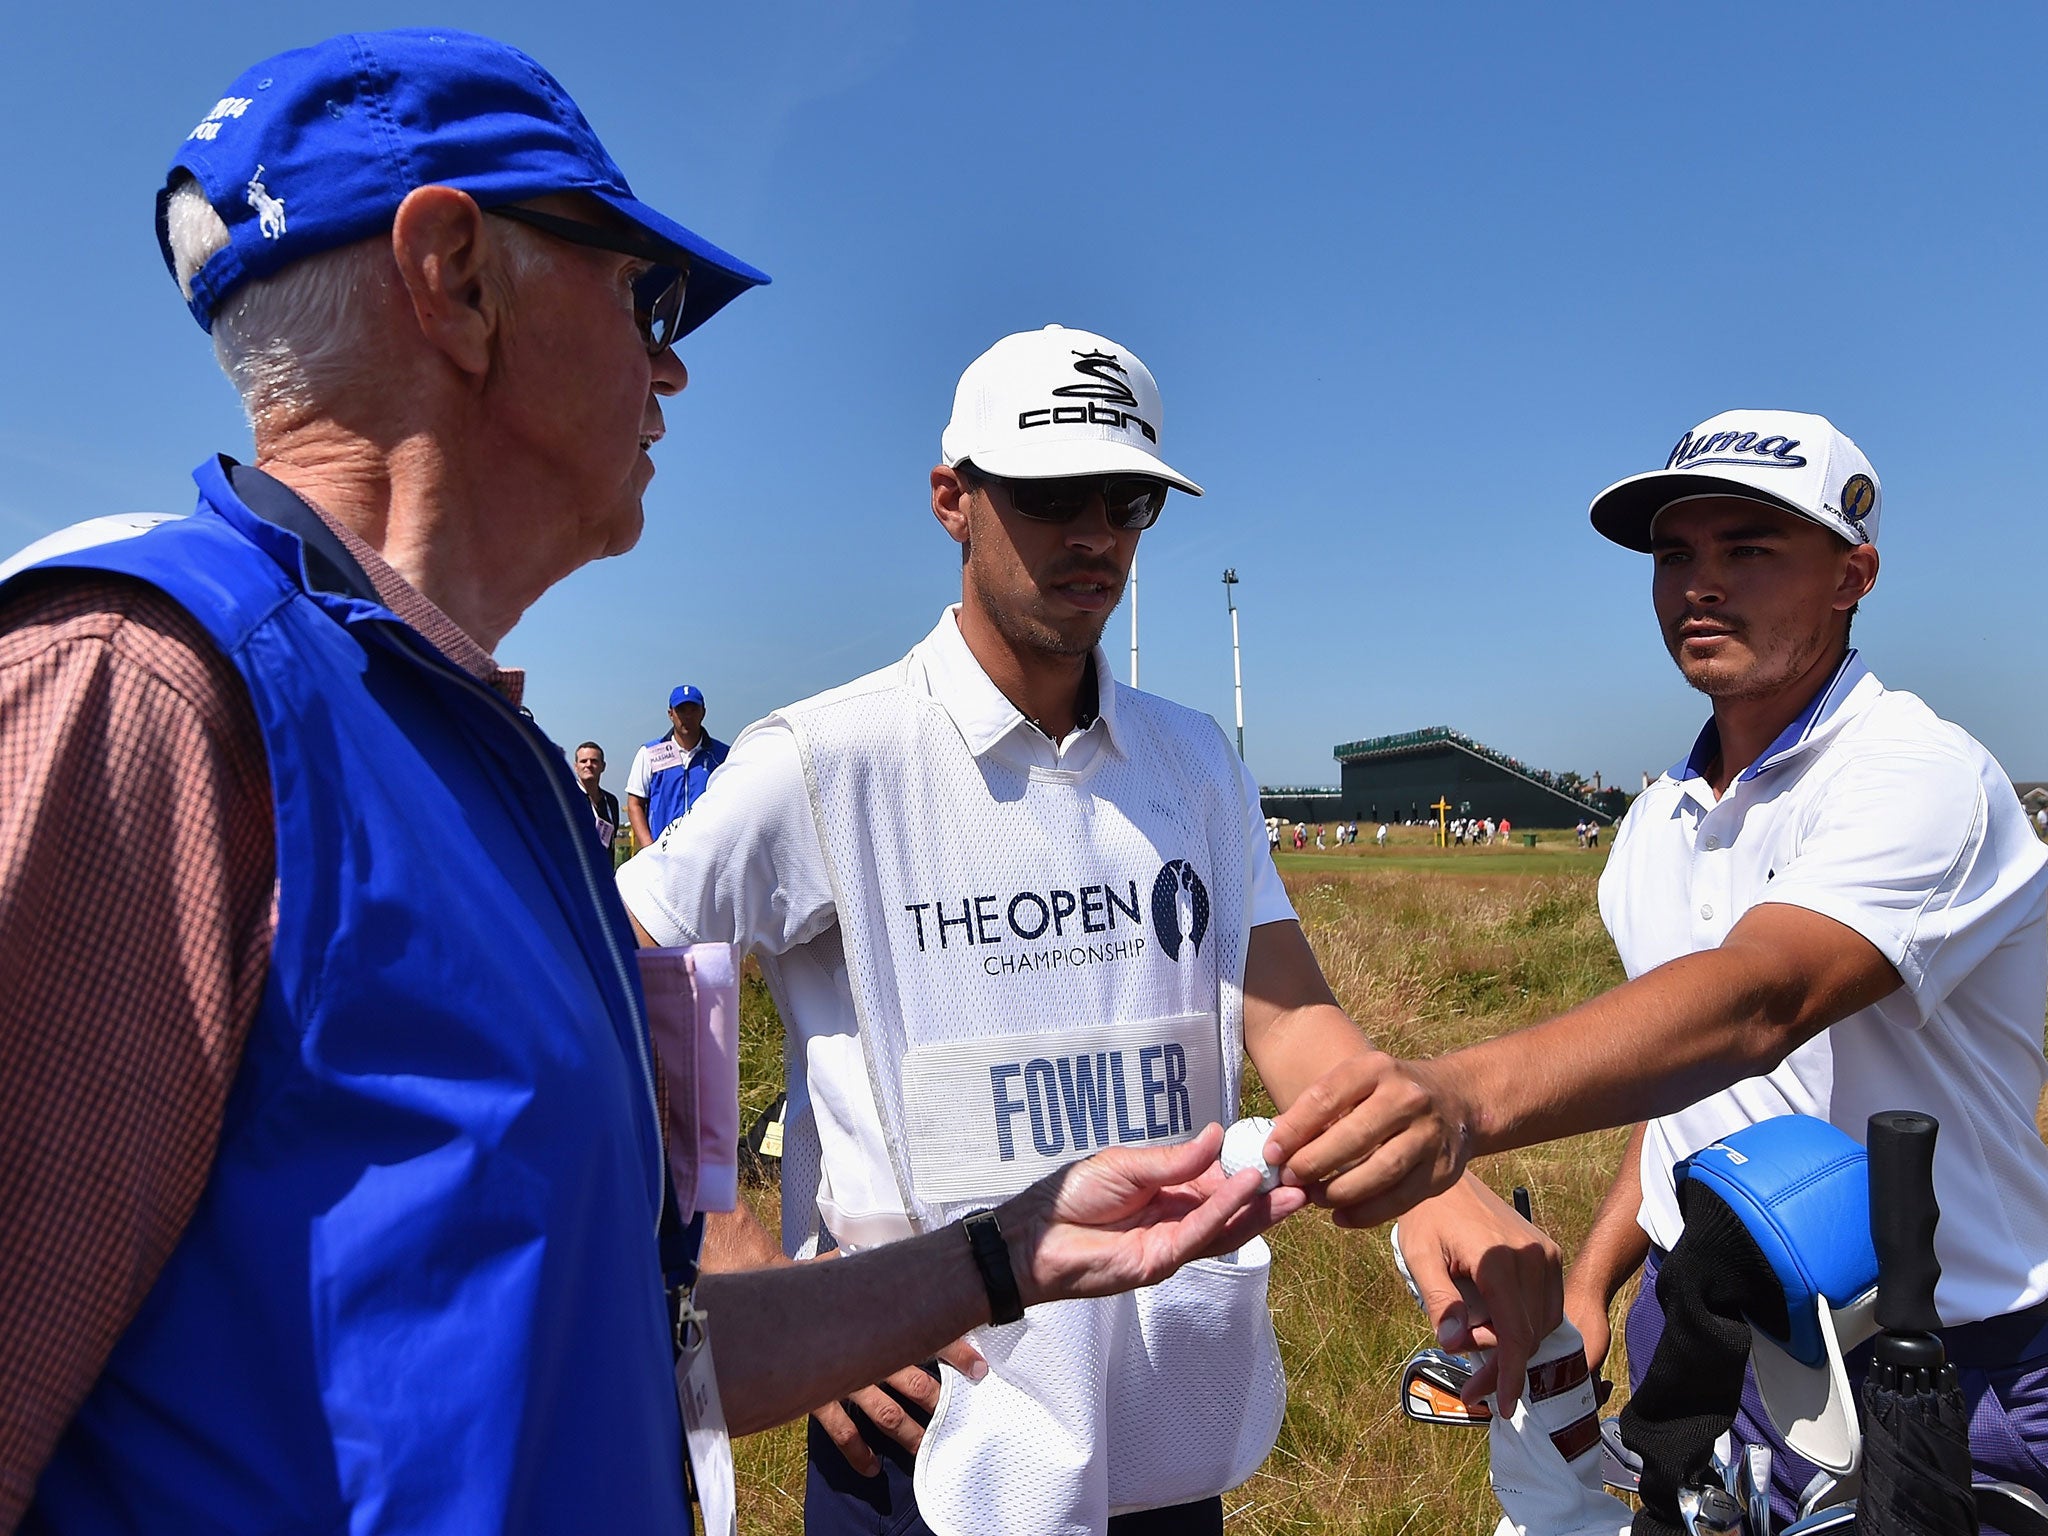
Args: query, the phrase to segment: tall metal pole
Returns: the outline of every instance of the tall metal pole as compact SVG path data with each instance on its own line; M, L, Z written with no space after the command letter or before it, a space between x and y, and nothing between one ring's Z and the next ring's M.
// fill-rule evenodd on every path
M1139 625L1138 602L1138 565L1134 554L1127 588L1130 610L1130 684L1133 689L1139 688Z
M1244 721L1238 615L1234 605L1234 586L1240 581L1233 568L1227 568L1222 579L1226 589L1226 598L1231 620L1237 747L1242 761L1244 757Z

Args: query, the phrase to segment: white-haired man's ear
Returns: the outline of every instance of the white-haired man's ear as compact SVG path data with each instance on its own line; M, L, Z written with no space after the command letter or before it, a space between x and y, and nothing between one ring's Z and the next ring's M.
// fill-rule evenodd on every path
M398 280L388 233L309 256L272 275L238 285L213 313L212 336L216 359L237 390L253 429L261 436L323 411L353 388L376 387L377 336L373 328L387 292ZM230 242L230 231L195 179L185 175L173 188L166 207L167 236L179 288L189 302L193 277ZM545 259L540 236L508 221L493 221L493 246L504 253L515 276Z

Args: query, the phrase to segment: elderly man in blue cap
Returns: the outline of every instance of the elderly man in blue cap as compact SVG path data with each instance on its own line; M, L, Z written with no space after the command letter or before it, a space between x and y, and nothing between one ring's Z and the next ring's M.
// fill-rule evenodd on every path
M703 792L710 775L726 761L729 745L710 736L704 729L706 705L702 690L693 684L681 684L671 691L668 708L671 730L639 747L632 761L627 782L627 809L638 849L653 845L668 825L689 812Z
M253 67L189 130L158 200L162 253L250 413L256 462L205 461L195 515L44 560L0 585L0 1435L0 1529L429 1532L688 1531L683 1425L709 1530L733 1526L718 1400L735 1432L793 1417L1021 1306L1151 1283L1194 1255L1232 1248L1301 1202L1215 1170L1218 1131L1177 1150L1092 1159L972 1220L846 1264L695 1280L695 1131L720 1072L707 1034L654 1063L647 1019L670 995L638 974L632 932L562 753L519 707L521 683L491 652L537 596L583 563L634 545L666 401L687 382L672 344L765 276L639 201L559 83L517 50L455 31L346 35ZM81 793L117 831L122 856L79 879L69 834ZM670 1089L666 1159L657 1099Z

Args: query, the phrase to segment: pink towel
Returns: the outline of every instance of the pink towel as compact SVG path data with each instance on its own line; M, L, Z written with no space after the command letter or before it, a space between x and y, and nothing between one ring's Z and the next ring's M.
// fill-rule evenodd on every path
M737 968L730 945L714 943L677 948L643 948L637 951L650 1028L668 1093L667 1151L684 1221L698 1211L731 1211L736 1205L740 1130L738 1048L739 1013Z

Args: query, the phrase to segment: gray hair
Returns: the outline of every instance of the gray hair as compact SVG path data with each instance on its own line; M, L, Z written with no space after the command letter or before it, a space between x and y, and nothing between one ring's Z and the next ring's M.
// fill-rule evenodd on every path
M381 299L395 279L388 237L375 237L311 255L268 277L241 283L214 311L211 335L216 359L237 390L253 428L279 424L328 406L373 373L377 339L372 323ZM192 276L229 243L229 230L196 181L188 177L172 189L166 212L168 242L180 291L190 301ZM533 265L540 252L523 227L493 220L516 277Z

